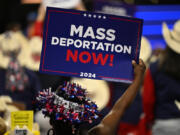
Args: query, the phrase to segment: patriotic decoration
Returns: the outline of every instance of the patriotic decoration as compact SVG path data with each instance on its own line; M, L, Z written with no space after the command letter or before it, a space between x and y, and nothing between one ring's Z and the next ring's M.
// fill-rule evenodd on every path
M97 105L88 98L87 97L87 93L85 89L81 88L81 86L77 84L73 83L66 82L55 91L57 92L53 92L52 93L51 88L44 90L40 92L39 93L36 99L37 99L38 103L38 108L43 111L42 112L45 116L52 117L52 116L55 117L55 120L58 120L69 123L72 125L80 124L85 122L92 123L92 121L98 118L99 117L99 113L97 109Z

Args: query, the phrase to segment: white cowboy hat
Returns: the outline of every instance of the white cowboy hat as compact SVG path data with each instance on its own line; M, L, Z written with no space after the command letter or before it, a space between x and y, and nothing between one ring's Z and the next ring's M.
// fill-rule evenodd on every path
M146 37L142 36L141 43L140 56L141 59L145 62L147 62L150 57L152 53L152 49L150 43Z
M175 103L179 110L180 110L180 102L176 100L175 99Z
M43 0L43 3L44 7L48 7L46 6L51 7L64 8L68 9L76 7L81 1L82 0Z
M83 88L87 89L88 95L92 100L93 101L97 104L98 108L98 110L102 110L108 103L110 99L110 90L108 85L107 82L106 82L102 80L85 79L79 78L73 78L71 81L71 82L76 83L82 86L82 88Z
M163 25L163 29L162 30L163 36L169 48L170 48L175 52L179 54L180 54L180 20L178 20L174 25L173 30L171 31L169 30L167 25L164 21Z
M34 37L30 39L29 44L29 50L27 50L28 57L28 61L27 59L25 66L29 69L34 70L32 71L37 71L39 70L40 60L41 53L42 47L42 38L37 36L38 37Z
M28 46L25 38L25 36L23 40L23 36L20 33L16 32L15 32L10 31L6 32L2 34L1 33L0 40L0 52L1 50L0 57L0 67L3 68L7 68L8 65L10 60L10 57L6 55L4 55L5 52L14 51L16 51L20 49L20 53L17 58L18 58L19 61L22 66L24 66L26 59L27 58L26 51L25 51L27 46Z
M3 56L3 53L1 47L1 41L2 41L4 37L3 38L3 34L1 34L0 37L0 67L4 69L5 68L6 68L9 62L9 58Z
M28 54L27 56L27 52L29 49L29 45L28 40L23 34L21 31L16 31L18 32L14 32L14 35L21 46L21 51L18 57L18 59L20 63L21 66L25 66L25 64L27 60L28 56L27 58Z

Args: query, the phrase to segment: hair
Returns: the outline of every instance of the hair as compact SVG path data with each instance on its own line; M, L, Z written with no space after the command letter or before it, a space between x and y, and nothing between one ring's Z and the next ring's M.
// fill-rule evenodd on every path
M65 122L58 120L56 120L54 115L51 115L50 118L50 124L52 127L52 129L49 129L53 131L53 135L61 135L63 132L63 135L78 135L79 133L79 126L78 124L74 125L73 125L75 129L73 134L72 129L72 124L68 123L69 122ZM73 102L75 101L77 103L82 103L82 101L79 101L77 98L72 100L73 99L69 99L66 95L66 93L62 92L61 92L60 88L61 90L62 86L61 84L57 89L56 92L58 95L70 101L74 101ZM48 135L50 135L49 133L48 131Z
M166 47L166 48L164 52L162 53L162 57L160 58L159 69L160 70L170 76L176 79L176 80L180 80L180 61L179 63L180 59L180 54L179 54L175 52L167 46Z
M73 83L65 82L63 85L59 86L57 90L55 92L51 92L51 88L45 90L40 92L36 99L37 99L39 105L38 106L40 110L41 108L44 115L49 117L50 119L50 124L52 125L52 129L49 130L47 134L50 135L51 131L52 131L53 135L58 135L62 134L67 135L78 135L79 133L80 125L83 123L90 123L94 120L98 118L99 113L97 109L97 105L93 102L87 97L87 93L85 89L81 88L81 86L77 84Z
M79 135L79 127L77 124L76 127L73 127L77 129L76 130L75 129L73 134L72 131L72 125L66 122L61 121L57 121L54 116L51 116L50 119L50 123L52 127L53 128L49 130L52 130L53 134L54 135L62 135L60 134L67 135ZM52 135L50 134L49 133L51 132L48 132L48 134L49 135Z

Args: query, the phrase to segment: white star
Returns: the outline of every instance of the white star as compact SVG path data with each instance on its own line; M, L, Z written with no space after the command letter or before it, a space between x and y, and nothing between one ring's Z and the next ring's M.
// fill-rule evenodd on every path
M103 16L103 19L106 19L106 16Z
M89 14L88 16L91 17L93 15Z
M85 18L87 15L88 14L84 14Z
M93 15L94 18L96 18L96 15Z
M98 17L99 18L101 18L100 14Z

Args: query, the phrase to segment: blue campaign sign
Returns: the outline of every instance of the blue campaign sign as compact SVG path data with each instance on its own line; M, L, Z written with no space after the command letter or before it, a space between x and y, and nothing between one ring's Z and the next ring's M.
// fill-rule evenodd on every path
M96 79L100 79L112 81L132 82L133 78L133 71L131 62L134 58L134 60L138 61L139 57L140 46L142 30L142 21L141 19L125 17L109 15L100 13L87 12L65 9L54 8L48 7L46 11L45 24L44 22L43 45L41 56L40 72L44 73L57 74L65 76L80 77L85 78Z

